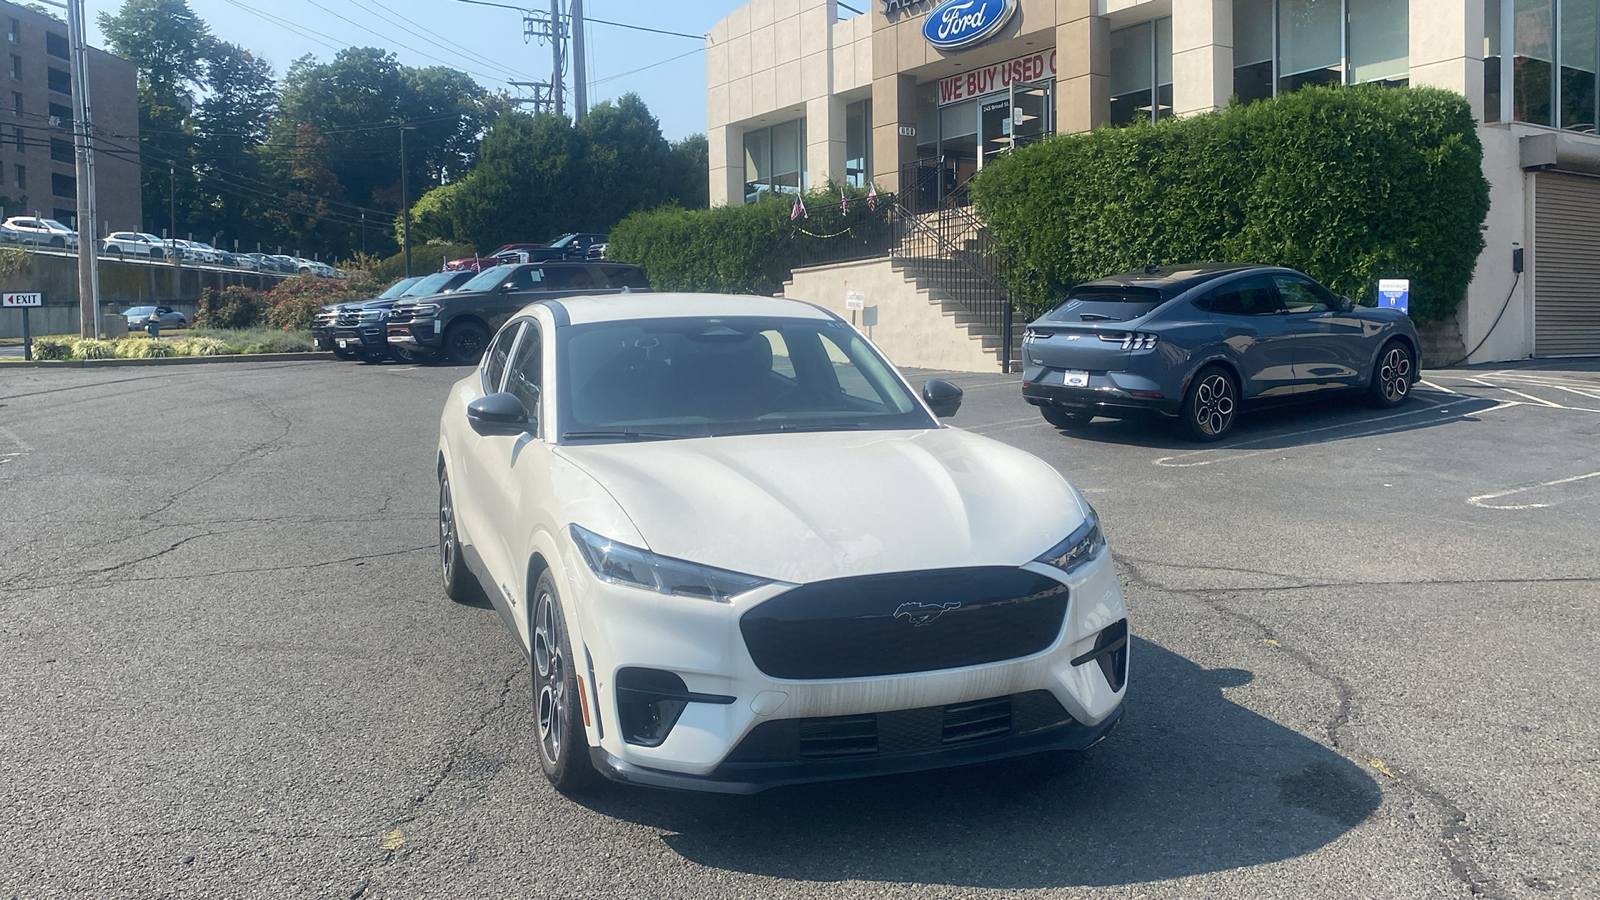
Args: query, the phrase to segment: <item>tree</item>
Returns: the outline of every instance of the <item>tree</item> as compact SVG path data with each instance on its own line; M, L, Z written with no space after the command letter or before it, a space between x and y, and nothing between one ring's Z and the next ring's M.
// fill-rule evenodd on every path
M214 42L207 26L189 7L186 0L128 0L115 15L100 13L98 25L116 54L137 64L142 168L142 202L145 221L166 221L170 191L169 166L184 176L175 203L188 222L190 211L197 205L196 190L190 164L194 148L193 135L186 120L195 106L195 92L206 87L204 64Z
M270 64L241 47L227 42L215 42L206 61L207 77L212 89L190 119L195 130L195 167L203 206L196 210L196 225L205 233L225 233L246 242L270 241L274 238L268 218L272 191L260 164L259 149L265 140L278 97Z
M577 131L585 140L587 152L581 174L590 197L584 208L571 210L571 231L605 231L633 210L658 206L669 199L672 167L670 146L661 133L658 122L637 94L627 93L614 104L608 101L597 104L577 126Z
M709 207L709 144L705 134L695 134L673 143L671 147L671 161L673 173L673 194L681 206L691 209Z

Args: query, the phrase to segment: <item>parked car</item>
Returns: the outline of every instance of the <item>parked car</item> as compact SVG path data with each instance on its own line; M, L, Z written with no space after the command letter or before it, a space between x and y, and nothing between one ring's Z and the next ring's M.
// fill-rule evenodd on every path
M586 233L570 233L553 240L545 247L527 247L523 245L515 245L516 249L499 250L495 257L503 262L536 262L550 260L582 260L588 258L590 248L606 242L607 236L602 234Z
M1389 408L1404 402L1420 375L1418 333L1408 316L1393 309L1361 308L1297 271L1274 267L1216 264L1144 269L1075 286L1058 306L1028 326L1023 342L1023 397L1059 429L1080 428L1097 416L1120 417L1151 413L1174 418L1193 439L1212 442L1227 435L1243 405L1321 398L1337 392L1365 391L1377 407Z
M293 274L298 272L299 266L298 261L295 257L278 254L271 254L265 258L270 260L274 270L281 273Z
M114 232L106 237L102 243L102 254L117 257L164 258L166 254L164 240L153 234L134 232Z
M189 321L183 314L165 306L141 306L127 309L122 314L127 320L129 331L147 328L152 319L156 320L158 329L183 329L189 327Z
M497 260L491 257L470 257L454 260L449 260L444 263L443 271L467 271L476 273L484 268L498 264Z
M340 359L354 359L358 355L354 348L339 347L335 342L333 333L341 307L357 304L346 304L324 305L313 314L311 333L315 350L332 350ZM422 280L422 275L399 279L379 294L372 300L391 300L401 295L404 291ZM357 301L361 303L370 301Z
M1017 448L938 422L960 408L961 389L934 378L917 393L845 319L807 303L746 295L550 299L524 307L499 330L477 369L450 389L439 425L439 569L445 593L460 602L486 595L531 663L535 756L557 790L575 791L600 774L617 781L666 788L745 793L780 785L932 769L1052 751L1088 749L1120 721L1128 676L1128 618L1114 563L1093 507L1053 466Z
M491 335L521 307L532 301L590 294L606 294L650 290L642 269L628 265L554 261L541 263L496 266L476 274L453 294L405 301L395 305L386 324L388 343L415 357L438 358L462 364L475 363L482 354Z
M606 259L607 243L602 242L593 245L588 249L587 258L593 260L601 260Z
M180 239L172 239L167 242L169 249L175 249L180 258L191 263L205 265L217 265L221 263L221 256L219 251L209 245L202 242Z
M6 239L15 242L66 249L77 247L79 238L77 232L54 219L21 216L6 219L0 226L0 230L7 232Z
M380 362L392 355L408 363L414 359L406 352L394 353L387 340L385 324L394 305L407 298L419 298L447 294L455 290L474 277L474 272L436 272L419 279L395 296L381 296L371 301L341 305L333 326L332 337L336 354L343 351L353 354L349 358L360 358L368 362Z

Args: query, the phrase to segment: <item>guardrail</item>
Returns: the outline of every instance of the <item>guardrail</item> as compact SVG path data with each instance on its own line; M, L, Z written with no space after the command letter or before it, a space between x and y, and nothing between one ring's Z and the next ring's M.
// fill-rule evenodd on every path
M99 259L119 262L171 267L177 264L183 268L200 269L233 273L246 273L287 278L303 273L219 263L207 263L192 258L180 257L177 261L167 258L102 251L98 255ZM0 249L19 249L31 254L77 258L79 251L75 248L60 248L23 242L0 242ZM339 276L321 276L337 278Z

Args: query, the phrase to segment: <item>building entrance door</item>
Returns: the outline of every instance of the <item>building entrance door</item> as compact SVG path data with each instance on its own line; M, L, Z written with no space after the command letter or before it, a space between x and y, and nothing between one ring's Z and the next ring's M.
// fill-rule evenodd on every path
M1006 150L1032 143L1053 132L1051 116L1052 85L1048 82L1024 85L1014 85L1005 93L993 95L980 99L980 134L983 164L987 164Z

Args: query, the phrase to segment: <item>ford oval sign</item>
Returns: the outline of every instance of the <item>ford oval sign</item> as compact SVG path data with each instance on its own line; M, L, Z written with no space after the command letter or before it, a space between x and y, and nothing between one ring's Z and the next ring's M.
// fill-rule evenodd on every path
M996 34L1007 22L1016 9L1019 0L946 0L929 13L923 25L924 38L934 47L943 50L954 50L981 42Z

